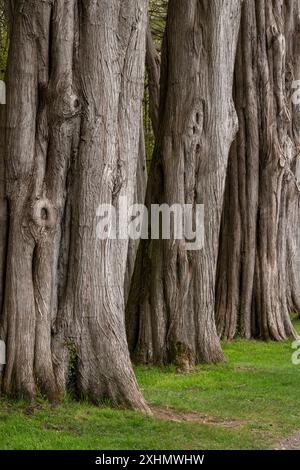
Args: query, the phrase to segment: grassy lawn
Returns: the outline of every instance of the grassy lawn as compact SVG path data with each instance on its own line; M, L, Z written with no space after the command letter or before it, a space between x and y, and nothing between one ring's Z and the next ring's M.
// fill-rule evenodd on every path
M145 396L155 412L156 417L148 418L133 412L103 408L97 408L86 403L79 403L67 401L54 408L41 401L34 409L21 402L16 403L0 399L0 449L156 449L266 449L274 447L277 441L300 428L300 366L296 366L291 363L291 343L264 343L256 341L248 342L237 340L223 345L227 360L225 364L214 366L200 366L190 375L177 375L174 368L137 368L137 377ZM296 322L296 328L300 334L300 322Z

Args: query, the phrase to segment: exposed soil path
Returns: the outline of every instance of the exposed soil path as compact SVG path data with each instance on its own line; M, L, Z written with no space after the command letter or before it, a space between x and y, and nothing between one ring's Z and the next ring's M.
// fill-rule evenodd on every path
M216 426L227 428L238 428L246 423L236 420L224 420L213 417L192 412L179 412L171 408L167 407L156 407L152 409L153 415L160 420L178 422L190 422L202 424L206 424Z
M300 450L300 430L298 430L292 435L282 440L276 445L275 450Z

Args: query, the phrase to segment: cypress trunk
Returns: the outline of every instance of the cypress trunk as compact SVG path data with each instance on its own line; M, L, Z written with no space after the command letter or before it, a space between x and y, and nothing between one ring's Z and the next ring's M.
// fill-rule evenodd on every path
M292 230L287 226L299 204L299 192L295 175L299 129L299 106L292 106L292 84L299 71L299 2L292 0L283 2L264 0L247 0L243 2L241 26L235 71L234 94L240 129L230 153L221 230L216 292L216 319L218 332L221 337L229 340L239 333L245 338L258 337L265 339L283 340L296 337L289 315L292 294L288 294L292 273L288 266L287 257L293 246L296 227L292 221Z
M143 240L140 245L127 310L127 333L131 351L136 361L144 363L158 363L177 362L184 370L196 362L217 362L223 359L222 353L214 322L215 273L218 249L218 238L229 149L237 129L237 121L232 99L233 71L240 16L241 1L170 0L162 55L160 105L158 124L158 133L148 185L146 200L148 206L159 203L174 204L201 204L205 204L205 244L203 250L188 252L185 240Z
M6 184L9 204L9 228L5 296L1 325L1 338L7 343L7 362L2 379L2 391L33 399L40 390L53 400L66 390L70 376L77 395L85 395L95 402L105 399L134 408L149 411L136 383L127 346L124 319L124 283L128 244L126 240L97 240L97 207L102 203L109 203L117 208L121 196L128 196L129 205L133 200L140 131L140 114L144 73L146 22L146 0L86 0L26 1L16 0L11 5L10 45L8 71Z

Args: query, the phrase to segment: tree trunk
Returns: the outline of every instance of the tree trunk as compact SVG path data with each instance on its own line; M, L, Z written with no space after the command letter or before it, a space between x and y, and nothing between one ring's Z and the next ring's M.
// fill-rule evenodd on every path
M0 309L2 309L4 293L5 281L6 252L7 244L7 229L8 225L7 220L7 205L5 187L5 130L6 110L5 105L0 105ZM3 364L0 364L0 378L3 368ZM1 320L1 314L0 317Z
M146 40L146 67L148 75L149 85L149 107L150 117L155 138L156 138L158 134L159 114L160 85L160 75L161 61L160 56L157 51L154 42L151 30L149 24L148 24Z
M150 117L154 134L156 137L158 128L159 90L160 66L160 58L155 47L150 28L149 23L148 24L146 38L146 65L149 83L149 105ZM135 187L134 201L138 204L144 204L147 185L147 166L145 142L144 128L143 127L144 123L142 118L141 126L139 148L139 154ZM139 240L129 240L127 262L125 281L125 304L127 303L138 249L139 244Z
M4 293L5 277L6 253L7 231L7 205L5 187L5 124L6 112L5 105L0 105L0 309L2 308L3 302Z
M291 119L289 129L289 135L295 146L294 157L290 163L290 169L287 180L287 219L285 240L287 241L286 256L286 266L282 268L286 270L287 280L287 286L288 304L290 312L297 312L300 316L300 233L299 229L300 219L300 160L298 151L300 144L300 96L299 92L300 68L300 1L289 0L285 5L285 28L287 40L287 50L286 54L287 58L288 94L289 99L294 96L296 92L297 100L292 99ZM298 81L296 90L293 81Z
M135 204L144 204L147 184L147 167L146 154L144 132L143 125L143 121L141 118L141 124L139 146L139 153L138 157L136 178L135 182L134 201ZM127 302L130 289L130 286L134 270L135 263L139 242L138 240L134 240L130 239L128 245L128 250L126 270L124 287L125 291L125 306Z
M239 333L246 338L257 337L279 340L296 337L290 319L287 298L288 272L286 276L286 227L291 202L287 199L297 145L293 133L298 125L293 118L296 114L291 105L292 81L296 68L292 61L293 49L299 40L299 15L296 11L300 2L293 0L284 2L261 0L256 1L246 0L242 8L242 17L235 72L234 94L240 127L238 135L231 149L227 176L226 191L221 230L216 292L216 321L219 335L229 340ZM292 52L285 44L292 44Z
M237 118L231 98L235 52L240 16L241 1L170 0L162 55L161 90L158 135L149 180L146 199L148 207L153 203L182 204L205 204L205 245L202 251L188 252L186 242L182 240L143 240L140 245L127 310L127 332L130 349L136 361L147 363L158 363L175 362L185 369L196 362L216 362L222 360L223 356L214 323L214 295L215 273L218 248L218 238L229 149L237 129Z
M135 379L129 356L124 326L124 281L128 242L115 240L98 241L96 233L98 204L109 203L118 206L120 196L128 196L130 203L133 199L138 150L145 50L146 18L146 0L126 0L96 1L58 0L54 2L16 0L13 4L8 73L7 127L7 161L6 174L10 217L5 297L0 337L7 342L7 364L4 371L2 385L4 391L33 399L39 389L52 399L65 391L67 379L71 369L77 394L87 396L96 402L105 398L113 402L148 411ZM65 255L66 246L70 252L67 260L61 261L60 254ZM65 231L67 217L72 227Z
M299 162L298 162L295 175L298 183L293 185L289 189L289 198L290 202L288 208L288 214L287 212L288 219L286 227L287 231L286 236L287 243L286 270L287 280L288 284L287 289L288 303L289 311L300 315L300 238L299 234L300 218L300 199L299 195L300 187L299 183L300 179Z

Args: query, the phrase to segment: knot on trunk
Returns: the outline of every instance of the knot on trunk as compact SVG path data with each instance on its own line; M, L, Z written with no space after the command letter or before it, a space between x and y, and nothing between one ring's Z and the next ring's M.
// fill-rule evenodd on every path
M49 105L50 113L50 119L55 122L56 121L64 121L72 118L78 115L81 111L81 104L80 99L78 95L72 88L68 82L68 76L65 77L65 82L50 86L50 92L48 96Z
M203 131L204 127L205 109L205 104L204 100L198 100L198 102L196 103L188 117L186 124L187 131L187 135L194 140L194 139L198 142L200 137L202 136Z
M32 214L32 219L36 226L40 228L51 229L55 227L57 219L57 210L49 200L45 198L43 198L36 201L33 207Z

